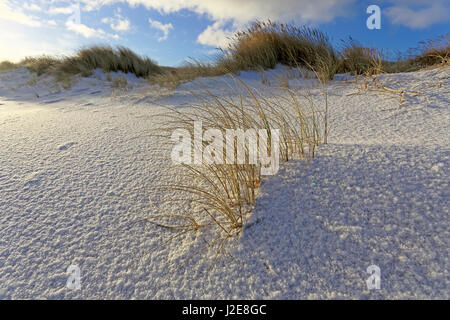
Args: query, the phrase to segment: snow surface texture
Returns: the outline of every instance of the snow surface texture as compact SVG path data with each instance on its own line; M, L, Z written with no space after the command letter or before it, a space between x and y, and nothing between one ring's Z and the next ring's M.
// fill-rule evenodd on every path
M425 96L412 96L399 108L398 97L382 92L358 92L361 83L341 75L327 85L332 130L327 145L321 145L310 165L298 160L284 164L277 175L263 179L255 209L241 236L228 244L212 271L207 271L217 250L206 250L181 266L176 266L205 244L207 235L190 233L163 244L173 233L150 224L133 222L168 210L187 215L191 209L187 203L173 208L166 201L170 195L152 192L150 187L162 182L179 180L178 168L172 165L169 157L171 144L162 138L147 136L155 124L155 115L164 111L159 105L172 105L182 110L194 99L189 90L202 90L198 82L217 88L228 86L225 77L198 80L182 85L175 91L162 89L126 74L129 90L115 90L100 71L90 78L79 79L70 90L61 90L49 77L35 79L25 68L0 74L0 299L227 299L231 298L264 299L301 299L358 298L369 299L450 298L449 142L450 68L441 68L411 73L379 76L380 81L388 87L422 92ZM243 72L239 78L262 91L277 86L276 75L284 72L283 67L269 72L272 81L262 85L260 73ZM368 290L366 268L374 263L381 268L381 290ZM81 290L71 290L66 287L68 265L78 265L81 271ZM311 80L291 79L289 85L303 91ZM318 87L312 87L311 92L318 101L323 98Z

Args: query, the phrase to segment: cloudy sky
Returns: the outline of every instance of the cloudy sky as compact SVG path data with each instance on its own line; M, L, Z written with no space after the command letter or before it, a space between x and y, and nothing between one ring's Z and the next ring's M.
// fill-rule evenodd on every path
M365 45L401 51L416 46L418 41L442 35L450 32L450 0L314 0L113 0L0 0L0 60L18 61L25 56L44 54L68 54L83 46L94 44L124 45L141 54L147 55L163 65L178 65L188 57L205 59L215 52L215 48L226 45L228 37L236 30L245 26L253 21L270 19L274 21L292 22L318 27L327 33L336 46L350 35ZM381 9L381 30L369 30L366 26L366 21L370 14L365 12L370 4L377 4Z

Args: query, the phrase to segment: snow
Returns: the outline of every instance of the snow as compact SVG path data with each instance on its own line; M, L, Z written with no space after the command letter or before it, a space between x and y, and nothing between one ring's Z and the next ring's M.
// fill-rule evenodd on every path
M49 77L35 77L23 68L0 74L0 299L337 299L438 299L450 299L449 142L450 71L448 67L403 74L380 75L379 81L390 88L421 92L425 95L406 96L406 102L399 106L398 97L382 92L358 92L362 82L347 75L339 75L325 87L329 100L331 131L328 144L320 146L311 164L296 159L281 166L279 173L263 180L255 209L241 236L229 243L212 270L208 271L216 250L207 250L178 266L215 235L206 233L188 233L165 243L175 233L137 220L170 211L186 214L193 210L188 202L174 204L166 201L172 196L150 188L166 181L180 180L180 169L170 162L171 143L163 138L147 135L157 125L155 115L165 112L161 105L175 106L182 110L195 100L191 92L201 92L207 86L224 95L235 80L224 77L198 79L172 90L151 86L131 75L111 74L128 78L128 88L113 89L102 72L96 71L92 77L78 79L69 90L63 89ZM268 72L270 86L261 82L261 73L241 72L239 79L267 94L277 89L277 77L288 72L282 66ZM323 102L322 89L314 80L291 77L288 84L296 90L309 90L316 100ZM366 268L374 263L381 268L381 290L368 290ZM78 265L81 271L81 290L71 290L66 287L69 265Z

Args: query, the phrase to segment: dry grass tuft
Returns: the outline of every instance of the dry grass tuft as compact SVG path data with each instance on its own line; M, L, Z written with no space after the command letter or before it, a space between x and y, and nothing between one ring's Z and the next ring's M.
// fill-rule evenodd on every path
M31 71L37 74L37 76L50 72L57 64L61 62L61 60L57 58L49 56L43 55L45 56L35 57L28 57L19 62L19 65L27 68Z
M267 69L272 68L279 63L291 66L301 66L312 67L318 70L324 69L324 63L327 71L326 77L331 80L334 75L335 67L337 60L335 52L327 37L324 33L317 29L304 26L300 27L290 24L277 23L269 21L265 22L256 22L246 30L237 32L234 37L232 42L218 62L218 64L228 70L235 72L242 70L257 70L261 68Z
M351 38L348 42L344 42L344 47L340 54L339 72L349 72L356 75L367 75L371 76L381 73L393 73L417 71L427 67L448 65L450 58L450 33L440 37L419 42L418 47L409 50L409 53L405 56L401 56L395 61L390 61L385 58L385 54L377 49L364 47Z
M184 130L194 137L195 133L194 121L201 121L204 129L218 129L225 139L227 129L235 130L240 129L246 132L250 129L265 129L268 137L266 145L259 145L266 154L278 153L280 164L294 158L310 160L314 157L315 148L326 139L327 128L325 111L320 109L311 94L302 95L285 87L285 94L267 95L250 88L240 80L236 79L235 94L222 96L205 89L205 96L198 97L201 102L186 110L168 108L168 112L160 115L164 122L157 131L157 135L162 135L174 141L172 135L175 130ZM188 199L199 206L197 212L203 213L201 217L189 216L190 223L182 230L196 230L206 227L216 227L218 237L213 242L213 246L217 246L216 258L227 240L239 235L254 205L262 179L264 166L259 162L255 164L249 161L252 153L252 147L245 138L242 154L246 162L240 164L228 161L229 153L224 150L223 154L214 152L215 156L222 160L199 164L184 163L186 183L175 183L158 187L158 191L164 190L178 193L176 198ZM233 143L231 159L236 160L239 152L237 138ZM269 138L275 134L274 130L279 130L279 144ZM202 141L201 147L204 151L211 141ZM183 215L179 222L183 225L187 218ZM191 150L195 150L195 142L191 140ZM192 229L193 224L197 227Z
M100 67L105 73L121 71L125 73L132 73L139 77L147 77L153 74L162 72L160 67L149 58L139 56L129 49L122 47L113 48L108 46L93 46L78 51L74 56L57 58L48 56L29 58L23 60L18 64L26 67L38 75L47 74L53 75L58 79L66 78L69 75L73 75L90 76L94 70Z
M186 62L183 66L175 68L171 67L163 67L161 73L155 73L149 77L149 84L158 84L167 88L173 89L182 83L201 77L211 77L223 75L228 73L229 71L225 69L220 66L216 66L210 63L205 63L194 60Z
M117 77L116 77L112 79L111 87L114 89L120 89L124 90L127 88L128 82L126 77L122 75Z
M384 94L391 96L398 97L398 101L399 103L398 108L401 108L403 104L407 101L408 97L424 96L426 100L430 99L423 93L418 91L409 91L402 89L394 89L387 86L381 83L376 75L372 75L369 77L364 77L361 85L357 92L348 94L349 95L355 95L364 94L369 91Z
M349 72L354 75L372 75L379 74L384 72L383 63L384 65L383 54L378 49L374 48L363 47L356 41L350 37L348 41L344 42L344 46L340 53L340 57L338 69L338 72L343 73Z
M419 42L419 45L417 49L419 52L414 59L414 62L420 66L420 67L424 67L436 65L448 65L450 62L450 33L442 36L424 41Z
M9 61L3 61L1 62L0 63L0 71L5 71L13 69L17 67L17 65L16 64Z

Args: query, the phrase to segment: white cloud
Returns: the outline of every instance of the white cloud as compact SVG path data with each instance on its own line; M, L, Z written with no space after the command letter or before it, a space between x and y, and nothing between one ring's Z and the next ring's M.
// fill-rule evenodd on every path
M164 24L159 21L153 20L149 18L149 22L151 27L161 31L162 33L163 31L163 36L159 37L158 40L159 41L163 41L167 39L169 34L170 30L173 29L173 25L171 23L165 24Z
M450 5L444 1L436 0L414 0L410 1L400 0L392 1L393 5L385 10L386 15L388 16L392 23L406 26L413 29L420 29L425 28L433 24L443 22L450 21Z
M66 25L67 29L73 31L78 34L81 35L86 38L103 38L107 35L106 34L102 29L94 29L87 26L83 24L79 24L75 23L74 22L70 20L66 22Z
M230 38L234 33L234 31L228 30L223 30L223 23L219 21L209 26L199 35L197 40L200 44L219 47L224 48L228 45Z
M53 15L68 15L74 13L76 9L77 11L78 6L76 4L72 5L64 7L50 7L47 11L48 14Z
M41 10L43 9L34 3L30 3L32 4L25 3L23 6L23 8L29 11L34 11L38 12L43 11Z
M29 26L36 27L40 27L42 24L39 20L38 18L28 15L24 13L19 9L13 9L9 6L8 1L5 1L0 3L0 20L5 20L10 21Z
M69 20L68 20L65 25L67 29L68 30L72 31L84 37L89 39L92 38L97 38L102 39L111 38L116 40L120 39L120 36L116 34L110 34L101 29L97 29L91 28L83 24L74 23L73 21Z
M123 18L120 14L120 10L118 10L114 18L110 17L111 18L103 18L101 21L102 23L109 24L110 28L118 32L122 32L130 30L131 26L130 20L126 18Z
M130 30L131 26L130 22L128 19L120 20L122 19L107 18L103 18L101 21L102 23L107 24L114 30L120 32L126 31Z
M120 20L116 20L116 22L110 25L113 30L118 31L126 31L130 29L130 21L127 19L122 20L118 19Z

